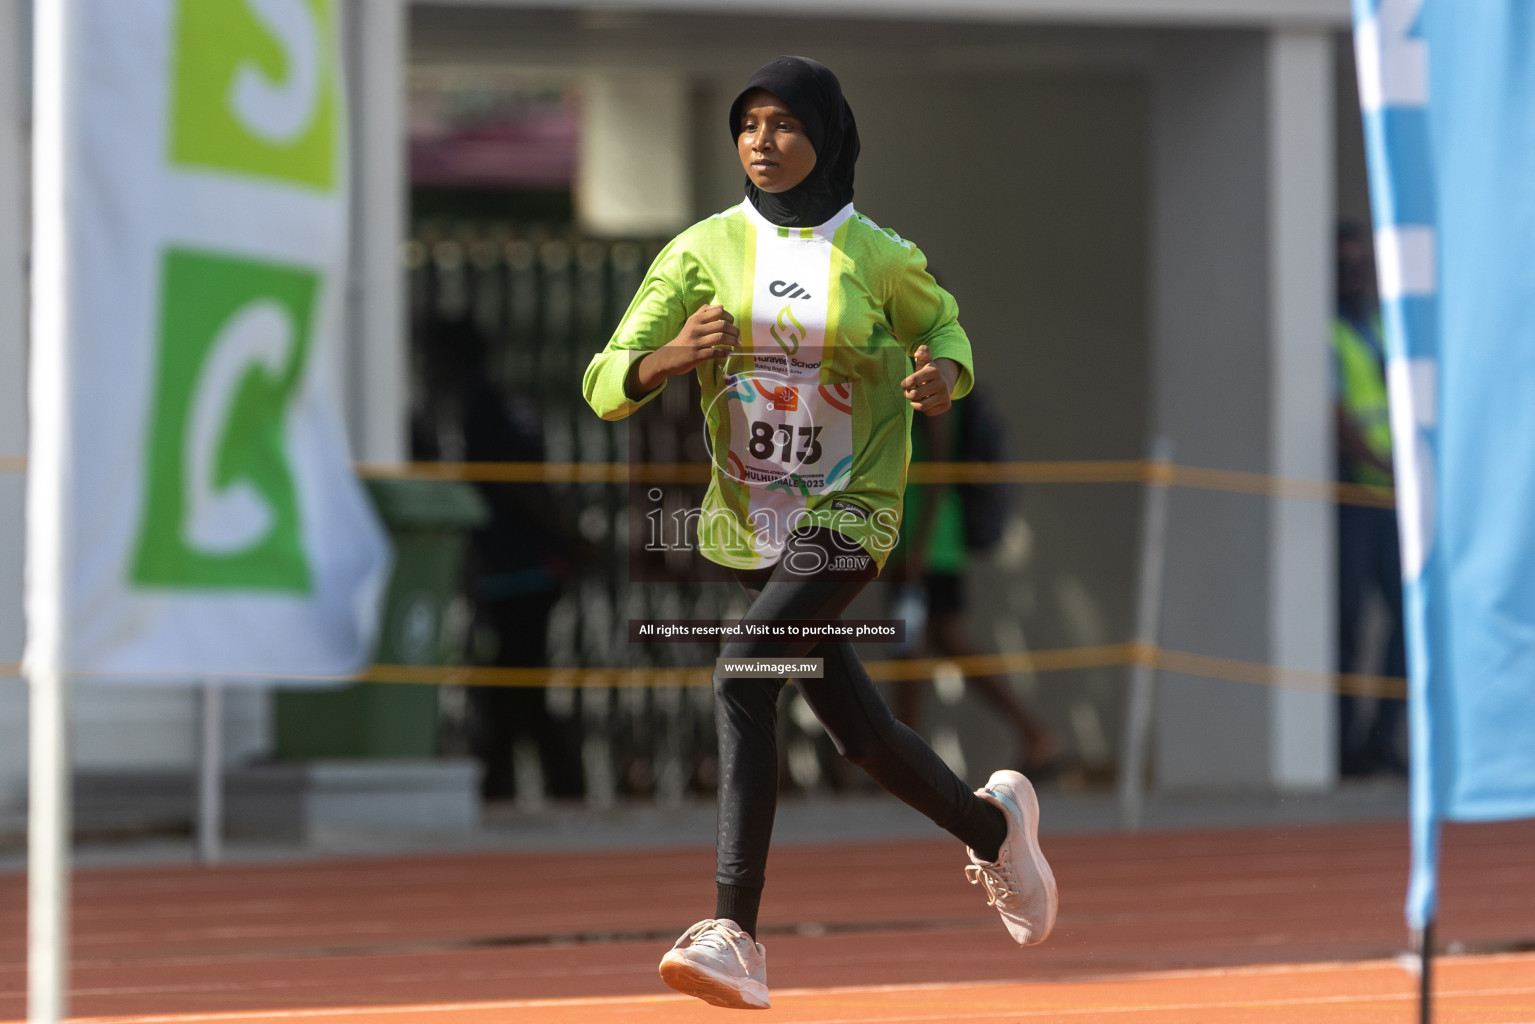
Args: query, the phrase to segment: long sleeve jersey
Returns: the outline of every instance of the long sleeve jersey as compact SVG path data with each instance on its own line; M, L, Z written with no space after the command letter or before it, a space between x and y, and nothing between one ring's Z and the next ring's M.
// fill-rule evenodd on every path
M966 395L972 384L972 356L953 298L927 273L925 256L912 244L847 207L814 229L774 226L745 201L686 229L658 255L607 347L591 359L582 387L589 405L606 420L623 419L654 398L665 385L634 401L623 386L634 361L674 339L689 316L705 305L719 304L734 316L742 334L740 351L697 367L713 470L698 520L699 550L711 560L736 569L776 564L788 533L801 526L828 526L852 540L881 567L898 537L910 452L911 409L900 388L917 347L927 344L933 359L952 358L961 368L953 397Z

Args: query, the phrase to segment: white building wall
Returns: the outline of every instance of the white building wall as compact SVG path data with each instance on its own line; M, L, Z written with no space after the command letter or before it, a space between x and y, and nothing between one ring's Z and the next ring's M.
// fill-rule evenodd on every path
M76 770L190 771L196 764L199 728L197 692L184 687L107 685L76 681L73 685L73 760ZM263 688L243 686L227 689L223 698L223 762L236 765L270 753L271 747L270 694Z
M828 32L813 53L839 71L866 143L858 174L859 209L918 242L958 297L986 379L1003 387L1018 459L1136 458L1154 433L1172 436L1180 464L1326 480L1330 465L1324 351L1330 253L1330 73L1317 59L1347 20L1347 4L1205 3L1088 3L1050 27L1038 4L997 5L997 31L982 44L949 7L950 25L881 24L899 5L869 3L822 6L825 16L870 14L866 32ZM1175 651L1324 672L1331 636L1330 517L1325 507L1180 488L1173 493L1163 644ZM695 64L698 216L738 201L741 176L720 114L750 67L775 52L803 52L808 27L765 20L739 4L699 0L557 24L488 9L430 26L438 61L455 37L486 65L531 61L543 69L676 67L681 7L697 11L687 24L722 41ZM973 617L981 642L1045 649L1121 641L1129 635L1138 496L1132 487L1025 487L1022 506L1033 530L1032 558L978 589ZM1325 695L1167 674L1159 702L1155 773L1162 788L1312 787L1330 780L1331 712ZM1119 734L1114 705L1125 673L1109 669L1018 680L1070 739ZM988 628L1009 618L1025 635Z
M584 232L602 236L655 236L675 233L693 221L693 141L691 133L691 82L685 73L664 69L588 72L581 77L581 154L575 191L578 224Z
M1271 396L1268 379L1267 79L1265 41L1259 33L1189 33L1167 44L1157 70L1153 123L1153 384L1154 432L1171 439L1179 464L1260 473L1267 470ZM1268 661L1270 504L1257 497L1175 488L1171 495L1161 644L1170 649L1257 663ZM1164 672L1159 675L1154 738L1154 779L1161 789L1264 788L1270 773L1269 695L1263 688Z

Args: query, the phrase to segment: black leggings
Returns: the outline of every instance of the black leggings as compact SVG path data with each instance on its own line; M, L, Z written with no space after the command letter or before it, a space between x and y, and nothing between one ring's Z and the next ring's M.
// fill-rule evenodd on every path
M741 640L724 645L722 658L789 658L811 656L824 658L824 678L798 680L799 691L844 756L863 769L885 789L973 847L982 849L996 828L995 815L917 734L896 719L865 671L851 643L810 640L799 641ZM717 882L744 888L762 889L779 787L775 708L786 679L727 677L716 670L713 681L719 750ZM850 541L822 527L795 532L784 555L773 568L735 573L752 602L743 622L837 618L877 571L870 559L862 555L862 568L813 571L848 551Z

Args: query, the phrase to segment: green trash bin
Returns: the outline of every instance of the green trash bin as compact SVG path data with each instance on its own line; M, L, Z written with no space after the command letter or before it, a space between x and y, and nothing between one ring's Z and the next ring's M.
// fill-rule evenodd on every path
M446 612L459 590L462 563L469 532L487 522L490 512L480 493L469 484L450 481L376 480L366 484L395 548L395 564L385 599L376 662L387 664L433 665L445 663L450 642ZM291 759L391 757L400 758L432 757L437 751L438 687L431 685L362 682L335 689L280 691L275 700L275 745L278 758Z

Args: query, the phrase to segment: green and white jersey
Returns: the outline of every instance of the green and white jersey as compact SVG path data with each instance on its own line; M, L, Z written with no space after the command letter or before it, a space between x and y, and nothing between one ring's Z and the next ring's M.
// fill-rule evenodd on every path
M697 525L700 551L711 560L737 569L775 564L789 532L801 525L828 526L857 541L881 568L898 535L910 450L911 410L899 387L912 368L911 354L926 343L934 359L950 358L962 367L954 397L968 393L972 383L970 342L958 322L956 301L929 275L921 250L847 207L818 228L778 228L745 202L686 229L659 254L607 347L593 358L582 382L586 400L603 419L624 419L662 390L632 402L623 391L632 362L675 338L690 315L705 305L720 304L735 317L743 339L740 353L699 366L703 411L714 468Z

